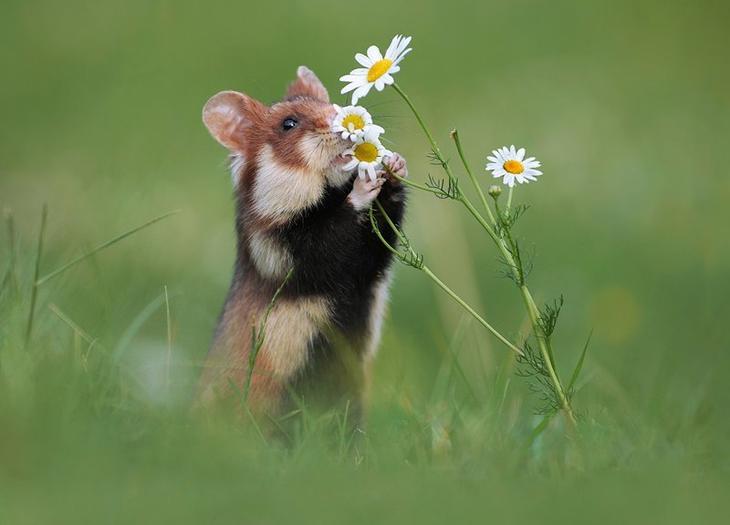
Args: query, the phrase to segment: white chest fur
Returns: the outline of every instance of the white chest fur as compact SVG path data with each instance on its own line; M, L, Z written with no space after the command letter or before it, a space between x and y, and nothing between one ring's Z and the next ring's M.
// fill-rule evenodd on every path
M277 222L284 222L291 216L315 203L321 198L325 187L319 174L283 165L275 159L271 146L267 145L262 148L257 158L258 173L253 186L253 210L259 216Z

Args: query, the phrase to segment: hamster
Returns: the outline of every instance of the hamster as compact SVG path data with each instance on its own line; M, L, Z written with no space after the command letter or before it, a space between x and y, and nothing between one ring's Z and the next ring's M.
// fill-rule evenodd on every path
M373 233L367 210L377 197L392 220L400 227L406 203L406 190L398 180L381 170L376 181L364 180L341 168L350 160L344 153L353 144L330 130L335 111L325 87L311 70L301 65L283 100L268 106L240 92L223 91L210 98L203 110L203 120L212 137L229 150L236 206L237 255L231 284L197 390L199 406L207 407L240 395L247 380L253 328L259 326L274 294L292 267L294 271L284 286L266 322L264 340L253 367L248 400L252 412L276 417L295 407L295 401L326 408L348 405L350 417L361 421L370 365L378 347L390 283L392 255ZM396 153L384 161L392 173L407 177L406 161ZM397 241L392 231L374 207L381 232L393 246Z

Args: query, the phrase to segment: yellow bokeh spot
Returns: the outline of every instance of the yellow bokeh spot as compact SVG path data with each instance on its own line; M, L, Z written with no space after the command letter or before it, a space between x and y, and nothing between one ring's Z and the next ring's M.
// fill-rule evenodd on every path
M383 58L372 65L369 70L367 76L367 82L373 82L379 78L386 73L390 68L393 62L389 59Z
M354 150L354 155L359 161L364 162L373 162L377 159L378 155L378 147L371 143L366 142L358 145Z
M523 173L524 167L522 163L516 160L508 160L503 164L503 168L509 173L517 175Z
M342 127L350 131L355 130L359 130L364 129L365 125L364 119L360 116L355 114L351 114L346 116L342 121Z

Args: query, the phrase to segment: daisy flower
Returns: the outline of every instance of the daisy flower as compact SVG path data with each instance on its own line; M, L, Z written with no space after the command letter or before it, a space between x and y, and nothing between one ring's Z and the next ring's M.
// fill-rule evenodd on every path
M502 178L503 183L511 188L515 183L515 179L520 184L532 181L537 181L536 177L542 175L542 172L536 169L542 164L533 157L525 158L526 152L524 148L516 149L513 144L509 148L505 146L496 150L492 151L492 155L487 157L488 162L486 166L486 170L491 172L494 178Z
M332 128L333 132L340 134L343 139L349 139L354 142L359 136L363 135L366 130L371 128L375 130L380 134L384 132L383 128L374 124L371 116L367 110L360 106L348 106L343 108L335 104L334 106L337 112L332 123Z
M367 176L373 181L377 178L375 170L381 165L383 158L393 154L383 146L379 138L380 133L372 128L368 128L361 136L357 137L353 147L346 151L344 155L351 155L352 159L342 169L346 171L352 171L357 167L359 177L363 179Z
M355 60L364 67L353 69L349 75L342 76L340 80L348 83L340 92L344 94L354 90L352 97L352 104L356 104L359 99L367 95L373 85L379 91L383 90L385 86L393 84L394 80L392 75L400 70L399 63L411 50L408 46L412 38L396 35L391 42L384 57L377 46L370 46L367 50L367 54L356 53Z

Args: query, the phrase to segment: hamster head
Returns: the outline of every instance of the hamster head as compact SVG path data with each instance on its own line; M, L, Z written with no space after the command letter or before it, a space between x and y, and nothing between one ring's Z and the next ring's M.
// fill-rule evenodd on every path
M342 155L352 144L331 131L331 122L337 111L330 102L327 90L313 72L304 66L300 66L297 71L297 78L289 87L283 100L270 106L264 104L242 93L234 91L223 91L212 97L203 108L203 121L213 137L231 152L233 181L235 186L270 186L274 183L289 184L305 188L309 194L316 193L317 185L323 190L326 184L340 185L349 179L349 174L343 172L341 168L349 160ZM276 179L267 182L263 178ZM296 181L299 177L306 181Z

